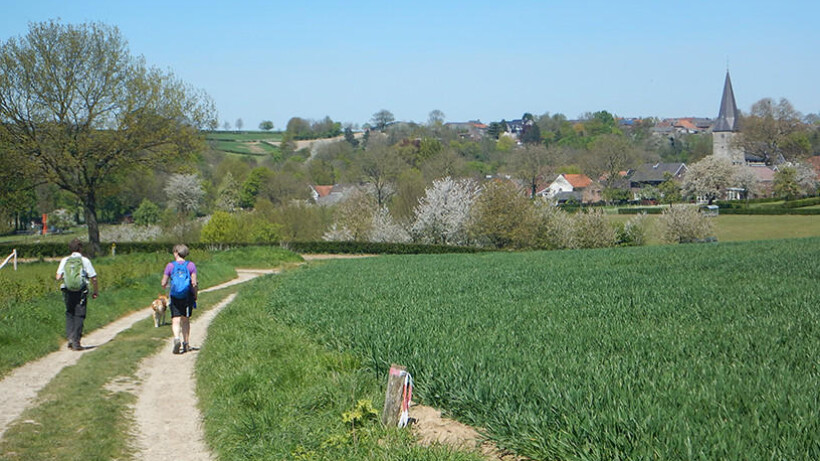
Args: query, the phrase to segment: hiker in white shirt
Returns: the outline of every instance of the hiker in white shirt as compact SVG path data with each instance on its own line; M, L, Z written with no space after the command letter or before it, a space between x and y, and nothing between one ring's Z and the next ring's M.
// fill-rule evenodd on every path
M87 308L87 301L89 290L88 285L89 279L93 286L92 298L96 299L98 295L98 284L96 272L90 260L82 255L82 242L75 238L68 245L71 254L61 260L56 273L56 281L62 281L61 288L63 293L66 310L66 336L68 340L68 348L77 351L83 350L81 343L82 331Z

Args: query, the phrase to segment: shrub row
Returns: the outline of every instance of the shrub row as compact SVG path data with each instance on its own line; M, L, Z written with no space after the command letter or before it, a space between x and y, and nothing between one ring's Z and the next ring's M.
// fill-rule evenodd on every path
M796 208L820 205L820 197L809 197L809 198L787 201L782 205L786 208Z
M618 208L618 214L639 214L643 213L650 214L661 214L665 208L653 207L636 207L634 208Z
M413 244L361 242L335 242L317 241L315 242L282 242L281 246L298 253L370 254L431 254L454 253L473 253L486 250L473 247ZM6 244L0 245L0 261L16 249L19 258L41 258L66 256L68 252L66 243L49 242L30 244ZM125 242L116 244L116 254L144 253L170 253L174 244L164 242ZM216 245L203 243L193 243L187 245L193 250L223 250L234 248L256 246L271 246L264 244L240 243L229 243ZM101 243L103 254L108 255L111 251L111 243Z
M473 247L437 245L414 244L371 242L339 241L316 241L312 242L293 242L283 243L282 246L292 251L299 253L366 254L433 254L456 253L475 253L489 250Z

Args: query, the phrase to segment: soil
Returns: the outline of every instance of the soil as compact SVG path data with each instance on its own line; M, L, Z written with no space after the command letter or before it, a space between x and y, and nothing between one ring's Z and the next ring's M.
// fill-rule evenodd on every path
M138 397L133 409L135 421L134 432L136 459L175 459L184 452L184 459L210 461L214 458L207 448L202 429L202 418L196 401L194 368L198 349L179 355L171 354L172 341L170 337L161 351L141 361L136 380L129 377L117 378L107 385L109 390L131 392ZM35 404L38 392L65 367L76 363L81 356L110 341L119 333L129 328L138 321L151 316L151 309L141 309L83 337L87 350L78 353L64 348L13 370L0 384L0 438L11 423L19 417L25 409ZM415 405L410 408L411 428L424 446L436 443L470 451L479 451L489 460L511 461L521 459L500 452L473 428L441 416L441 412L429 407ZM218 313L233 300L234 295L229 295L213 308L192 320L190 343L197 348L205 341L209 324ZM247 281L260 275L274 272L269 270L237 270L238 278L202 292L211 291ZM363 255L304 255L305 260L358 257ZM168 398L167 389L175 389L173 398Z

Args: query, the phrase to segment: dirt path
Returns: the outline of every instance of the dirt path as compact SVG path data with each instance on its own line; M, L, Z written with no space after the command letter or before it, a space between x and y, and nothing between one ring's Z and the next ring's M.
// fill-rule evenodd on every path
M196 350L180 355L171 354L172 340L170 337L162 349L156 354L143 360L137 373L139 383L136 389L137 401L134 410L137 447L139 451L134 458L149 460L168 460L179 459L208 461L213 459L205 443L202 428L202 419L196 399L194 371L197 354ZM226 306L232 302L235 296L233 294L222 300L219 304L191 322L191 344L197 347L203 343L207 335L207 328L213 318Z
M33 404L38 393L65 367L75 364L81 356L110 341L119 333L132 327L137 322L152 315L150 309L140 309L84 336L83 343L88 349L82 352L71 351L63 348L37 360L26 364L14 370L0 382L0 439L11 422L15 420L27 408ZM237 270L237 278L226 283L203 291L211 291L244 282L265 273L270 273L274 271L250 270Z

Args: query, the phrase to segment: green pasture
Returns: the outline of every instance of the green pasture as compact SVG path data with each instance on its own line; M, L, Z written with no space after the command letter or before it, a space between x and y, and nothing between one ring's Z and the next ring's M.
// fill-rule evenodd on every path
M820 237L820 216L806 215L721 215L711 218L715 235L720 242L726 242L764 240L815 237ZM649 245L662 244L658 222L660 215L647 215L647 220L649 227ZM631 215L623 215L614 214L608 215L612 222L623 223L630 219Z
M439 408L466 423L482 428L498 445L534 459L820 459L820 362L816 351L820 350L820 289L820 238L786 240L543 252L454 255L389 256L318 263L257 285L247 302L252 309L227 314L208 337L216 343L214 359L204 355L199 382L210 383L206 430L219 435L217 452L248 460L268 449L274 452L293 432L327 434L322 428L283 425L315 410L337 406L340 391L347 403L363 394L373 396L376 408L381 404L373 382L383 382L390 363L407 365L416 380L416 401ZM336 352L315 375L333 378L342 391L305 382L301 365L277 359L292 354L293 343L308 356ZM297 401L298 410L283 408L276 392L288 386L310 386L312 398ZM366 370L361 389L343 373L359 366ZM293 341L281 341L285 331L293 332ZM325 347L319 351L308 344L314 340Z
M215 149L227 152L248 155L253 155L260 156L279 153L279 148L268 143L264 142L230 141L217 141L213 143Z

